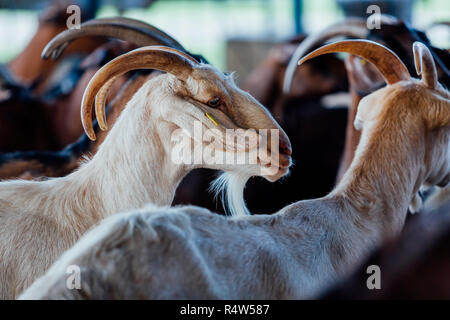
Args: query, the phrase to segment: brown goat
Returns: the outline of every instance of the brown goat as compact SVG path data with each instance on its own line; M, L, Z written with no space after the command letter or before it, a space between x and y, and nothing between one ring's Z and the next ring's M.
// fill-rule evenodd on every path
M68 16L66 9L71 4L67 1L55 1L40 15L38 28L35 34L22 52L7 64L11 73L22 83L26 84L30 84L40 78L42 83L37 87L37 92L41 92L45 86L46 79L52 72L57 63L54 61L38 59L46 44L54 37L61 32L67 29L66 23ZM108 40L102 38L84 38L72 44L65 53L65 57L74 54L85 54L90 52ZM95 16L95 9L88 6L81 8L82 20L89 19Z

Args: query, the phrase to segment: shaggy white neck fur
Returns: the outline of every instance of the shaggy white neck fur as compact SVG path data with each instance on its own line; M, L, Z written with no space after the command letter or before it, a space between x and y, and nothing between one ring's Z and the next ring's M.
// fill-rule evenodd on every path
M153 80L146 83L130 101L120 117L92 161L83 166L80 170L72 176L72 182L87 178L93 179L92 183L97 189L98 197L103 200L102 207L106 215L141 207L148 202L161 206L167 206L171 204L177 187L182 178L190 171L193 167L172 162L171 157L170 134L176 129L174 125L160 119L157 112L152 112L157 106L159 102L152 101L152 97L142 93L153 91L152 85Z

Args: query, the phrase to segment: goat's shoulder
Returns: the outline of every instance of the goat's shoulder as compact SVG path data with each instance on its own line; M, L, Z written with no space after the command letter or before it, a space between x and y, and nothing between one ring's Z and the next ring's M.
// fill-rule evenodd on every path
M336 197L329 196L327 197L316 199L299 201L283 208L277 214L281 215L285 221L292 225L297 227L303 225L313 224L317 226L322 225L325 227L329 224L334 224L335 220L341 216L345 211L345 203Z

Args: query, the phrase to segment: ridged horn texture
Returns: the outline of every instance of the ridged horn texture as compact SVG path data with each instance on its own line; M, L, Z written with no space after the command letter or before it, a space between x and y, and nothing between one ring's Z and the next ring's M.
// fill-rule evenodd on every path
M357 38L366 38L369 32L366 24L366 20L359 18L349 18L342 22L337 23L328 27L320 32L307 37L301 42L294 52L287 66L283 82L283 92L285 95L289 94L297 66L298 61L315 47L333 38L340 36L345 36Z
M102 87L97 94L95 98L95 109L96 115L100 129L104 131L108 129L106 118L106 102L109 91L118 77L118 76L114 77L113 77L106 82Z
M95 110L98 121L99 126L101 130L107 130L108 128L106 120L106 112L105 114L106 107L106 103L109 91L114 83L118 77L113 77L100 89L96 96L95 103ZM167 50L179 54L183 56L194 64L198 63L194 58L183 52L170 48L164 48Z
M343 40L323 46L304 57L299 61L299 65L313 58L324 54L331 53L343 52L359 56L373 64L378 70L388 84L393 84L399 81L411 79L407 68L396 54L385 46L369 40Z
M426 85L428 87L433 89L436 88L438 81L437 71L432 54L425 44L419 42L414 42L413 47L415 66L417 74L422 76L422 80Z
M176 49L159 46L148 46L131 51L112 60L97 71L90 81L84 93L81 106L81 116L83 127L86 133L91 140L97 139L92 124L92 111L97 94L105 85L110 87L113 81L109 81L115 79L129 71L139 69L152 69L166 72L172 74L181 80L186 81L194 69L198 64L195 59ZM102 108L96 111L96 115L100 128L107 128L104 112L104 104L101 104Z
M153 45L161 45L171 47L182 51L186 51L182 45L170 36L161 30L149 24L130 18L119 17L117 18L108 18L96 19L85 22L80 25L80 29L70 29L63 32L56 36L47 44L42 53L42 58L47 60L51 55L53 59L58 58L71 42L79 38L87 36L98 36L109 37L127 41L139 47Z

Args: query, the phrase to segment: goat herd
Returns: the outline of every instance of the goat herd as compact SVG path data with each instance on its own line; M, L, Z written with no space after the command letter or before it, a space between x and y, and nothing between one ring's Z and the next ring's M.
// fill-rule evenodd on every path
M0 299L264 299L433 297L450 297L449 257L450 213L449 203L450 157L450 58L450 51L433 47L425 34L390 16L383 16L380 29L367 30L365 19L351 18L320 31L276 46L240 87L235 86L232 75L215 69L202 56L189 53L179 42L150 24L123 17L87 20L79 29L65 30L65 21L47 12L41 19L36 34L21 54L0 69L0 206ZM194 121L221 134L230 129L277 129L278 160L274 173L262 173L272 160L259 158L256 164L173 163L174 142L170 141L177 130L192 138ZM216 192L226 192L224 203L233 216L225 216L206 191L214 176L210 170L224 171L212 184ZM384 283L381 291L366 288L367 265L379 265ZM221 140L214 151L225 154L252 153L251 147L239 151ZM79 268L79 287L68 287L68 269ZM340 35L352 39L323 44ZM350 53L344 60L328 53ZM414 276L425 280L417 282L409 281Z

